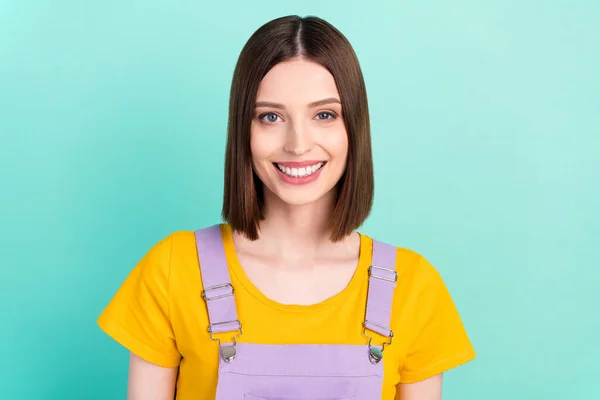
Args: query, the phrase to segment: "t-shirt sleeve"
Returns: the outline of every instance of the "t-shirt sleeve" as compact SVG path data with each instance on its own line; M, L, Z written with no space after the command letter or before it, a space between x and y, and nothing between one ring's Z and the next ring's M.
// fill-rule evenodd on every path
M439 274L425 258L420 257L419 265L417 269L418 281L415 302L416 308L414 316L415 323L413 333L406 357L400 372L400 383L406 383L417 382L431 377L472 360L475 356L475 352L464 327L458 312L448 290Z
M181 356L177 349L172 325L170 320L169 285L171 237L168 237L155 245L141 260L130 273L108 305L103 311L98 319L98 323L101 329L124 347L144 360L162 367L173 368L178 366Z

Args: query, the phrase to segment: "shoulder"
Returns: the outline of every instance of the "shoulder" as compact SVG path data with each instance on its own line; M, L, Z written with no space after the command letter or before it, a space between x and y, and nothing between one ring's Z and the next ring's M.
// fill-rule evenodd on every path
M196 234L199 232L203 232L207 233L211 230L219 230L220 225L219 224L203 227L193 230L179 230L173 231L164 236L153 245L153 248L162 249L163 251L167 250L173 254L181 255L185 255L191 252L196 253Z
M396 251L397 255L396 262L396 268L399 274L402 274L405 278L409 277L416 282L425 283L441 279L440 273L428 260L424 255L414 250L397 246Z
M170 233L164 240L168 240L171 247L171 251L177 253L186 252L191 250L195 250L195 245L196 241L195 236L195 231L189 230L178 230Z
M444 291L445 287L441 276L437 268L432 265L428 258L416 250L395 244L385 242L372 238L374 249L376 241L382 244L390 251L395 252L395 269L398 275L397 284L398 291L405 295L408 293L417 294L425 289L430 288L435 291L439 290Z
M416 250L388 242L382 241L372 237L369 237L373 244L373 248L375 251L378 242L384 249L384 251L390 251L395 253L395 269L399 276L401 275L406 278L418 279L416 278L427 279L435 278L440 275L437 270L428 260L425 256Z
M149 273L162 270L164 274L170 275L172 270L181 269L182 265L192 266L192 270L197 261L196 231L203 230L203 228L196 230L178 230L170 232L156 239L147 246L141 263Z
M145 257L157 261L164 265L168 265L172 258L173 254L177 254L186 253L195 244L194 231L181 230L179 231L174 231L160 237L149 245Z
M218 241L222 240L223 228L222 224L217 224L209 226L203 227L192 230L181 230L173 231L164 237L156 243L151 251L159 251L164 255L163 260L168 258L168 265L172 273L191 273L195 275L198 269L198 260L199 252L214 248ZM204 245L199 248L200 244Z

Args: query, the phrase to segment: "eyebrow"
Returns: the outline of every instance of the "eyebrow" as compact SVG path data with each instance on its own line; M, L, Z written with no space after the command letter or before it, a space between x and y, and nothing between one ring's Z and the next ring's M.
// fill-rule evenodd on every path
M341 104L340 100L336 98L326 98L328 99L319 100L308 104L308 108L312 108L325 105L334 103ZM285 106L283 104L265 101L258 101L255 106L256 108L261 107L268 107L280 109L285 109Z

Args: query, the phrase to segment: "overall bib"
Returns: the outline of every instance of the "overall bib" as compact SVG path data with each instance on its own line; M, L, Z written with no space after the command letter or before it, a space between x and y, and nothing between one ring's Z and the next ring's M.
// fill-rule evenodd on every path
M211 339L219 341L220 355L216 400L340 400L344 399L367 400L381 399L383 378L383 350L386 345L391 345L393 333L389 328L393 295L397 279L395 247L373 240L372 262L369 271L369 283L365 318L362 328L366 343L359 345L280 345L237 343L236 339L242 335L242 323L238 320L233 289L231 283L219 224L195 232L198 256L204 289L202 295L207 304L209 320L208 330ZM375 332L387 338L376 344L368 332ZM231 338L226 344L213 335L227 333Z

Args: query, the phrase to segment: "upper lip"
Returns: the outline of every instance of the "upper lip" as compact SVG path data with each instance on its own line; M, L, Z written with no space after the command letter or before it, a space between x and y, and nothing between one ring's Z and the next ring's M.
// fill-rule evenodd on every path
M313 160L309 160L307 161L303 161L297 162L299 161L281 162L275 162L276 164L291 168L300 168L304 167L311 166L321 163L325 163L325 161Z

